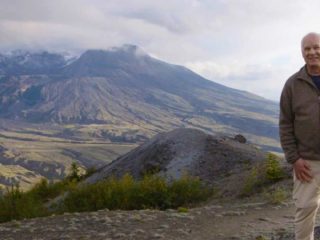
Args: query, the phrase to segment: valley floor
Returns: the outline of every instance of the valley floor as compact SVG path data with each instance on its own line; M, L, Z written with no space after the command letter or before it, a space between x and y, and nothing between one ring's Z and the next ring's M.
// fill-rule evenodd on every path
M219 240L234 239L249 240L254 239L269 240L286 240L293 239L293 221L294 207L292 202L288 202L280 205L273 205L262 203L209 203L204 206L191 209L186 213L182 213L175 210L158 211L154 210L116 211L101 210L96 212L66 214L59 216L55 216L18 221L14 221L6 223L0 224L0 235L2 240L17 239L21 240L40 239L46 240L89 239L105 240L112 239L133 239L146 240L153 239L182 240Z

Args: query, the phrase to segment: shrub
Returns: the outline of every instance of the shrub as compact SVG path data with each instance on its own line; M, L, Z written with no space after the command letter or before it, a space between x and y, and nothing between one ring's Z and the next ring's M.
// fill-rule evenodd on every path
M28 218L45 215L45 210L40 201L29 194L24 194L20 189L18 185L12 185L11 187L6 189L6 193L0 198L0 222L9 221L15 219L19 219Z
M72 181L74 180L67 180L67 179L53 183L48 183L48 179L41 179L40 183L35 184L35 186L29 190L26 194L30 194L34 196L33 197L37 198L43 202L47 202L47 201L60 195L64 192L73 188L77 185Z
M192 177L186 174L179 179L173 182L172 183L170 187L170 191L172 195L171 197L172 199L172 207L176 208L180 206L192 205L192 204L206 200L210 196L212 196L214 192L213 189L207 187L202 184L199 178Z
M247 196L251 194L257 186L261 184L261 179L259 179L258 170L255 166L250 172L246 179L245 179L243 187L242 186L241 196Z
M261 163L260 163L253 167L246 178L245 178L241 193L240 195L243 196L248 196L254 192L259 191L257 192L261 191L264 186L277 182L281 180L285 177L285 172L281 166L279 160L275 154L269 153L267 156L266 160Z
M130 175L126 174L120 179L111 178L101 182L91 185L86 185L71 191L64 201L64 211L90 211L104 208L113 209L127 209L125 210L138 209L154 208L158 209L175 208L182 206L189 205L205 200L211 195L212 191L201 184L200 180L186 176L171 183L167 183L164 178L158 177L160 176L148 175L144 176L142 180L136 182Z
M44 178L30 190L26 192L22 192L18 185L7 189L0 197L0 222L18 219L37 217L66 212L70 212L93 211L105 208L111 209L122 209L127 210L152 208L156 209L179 208L183 209L187 206L194 204L207 199L212 194L212 190L202 185L199 179L185 175L181 179L173 181L169 184L164 178L153 175L146 175L140 181L134 180L130 175L126 174L121 179L110 178L92 185L84 185L77 186L76 178L68 177L62 181L54 183L50 183ZM47 208L48 201L62 195L65 191L69 193L59 203L53 207Z
M19 187L19 185L12 185L11 187L7 187L5 191L0 196L0 222L11 221L9 220L37 217L49 215L51 213L45 205L48 201L53 198L58 196L64 192L70 189L74 188L74 183L69 181L65 180L55 183L48 183L47 179L43 179L33 187L33 188L26 192L22 192Z
M137 182L135 191L135 195L133 195L134 208L142 209L145 208L152 208L165 209L171 206L170 191L169 187L164 178L154 175L145 175L142 180Z

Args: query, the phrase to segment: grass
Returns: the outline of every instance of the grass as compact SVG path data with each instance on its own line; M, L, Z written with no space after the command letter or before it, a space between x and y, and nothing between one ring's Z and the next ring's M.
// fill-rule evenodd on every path
M51 183L43 179L28 191L22 192L18 185L8 187L0 192L0 222L52 215L67 212L71 212L94 211L107 208L111 210L118 209L128 210L139 209L158 209L162 210L170 208L175 208L182 212L187 212L188 208L206 200L213 194L213 190L202 184L199 179L185 175L180 179L169 183L162 177L147 175L141 180L134 180L133 177L127 174L120 179L112 178L90 185L82 184L76 184L85 177L80 175L77 166L73 164L70 174L62 181ZM60 201L50 204L51 200L63 195L67 192L69 193ZM92 174L92 169L86 175Z
M180 207L177 209L179 213L188 213L189 212L188 208L184 207Z
M283 202L287 199L289 195L288 190L283 187L277 186L279 187L272 188L268 190L265 190L264 195L268 202L272 204L279 204Z

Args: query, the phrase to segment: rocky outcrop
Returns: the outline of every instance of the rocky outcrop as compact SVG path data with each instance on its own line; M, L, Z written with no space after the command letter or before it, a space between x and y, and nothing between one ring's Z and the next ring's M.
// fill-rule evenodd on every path
M167 133L163 133L156 136L149 141L134 149L128 153L102 168L95 174L85 181L89 183L93 183L105 178L112 176L120 177L126 173L130 173L134 178L139 179L146 173L157 174L164 176L169 180L179 178L185 173L198 177L203 181L211 183L231 174L236 174L256 162L264 160L266 154L254 146L237 141L231 138L209 135L197 129L190 129L184 128L171 131Z

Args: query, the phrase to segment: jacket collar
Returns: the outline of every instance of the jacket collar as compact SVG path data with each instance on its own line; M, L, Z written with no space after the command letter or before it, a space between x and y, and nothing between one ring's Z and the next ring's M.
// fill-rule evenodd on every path
M306 81L313 85L314 85L313 81L310 75L308 74L306 65L304 65L300 70L298 73L298 78L302 80Z
M310 75L308 74L306 65L304 65L300 70L298 73L298 77L297 78L301 80L305 81L315 88L317 91L319 95L320 92L318 88L314 83Z

